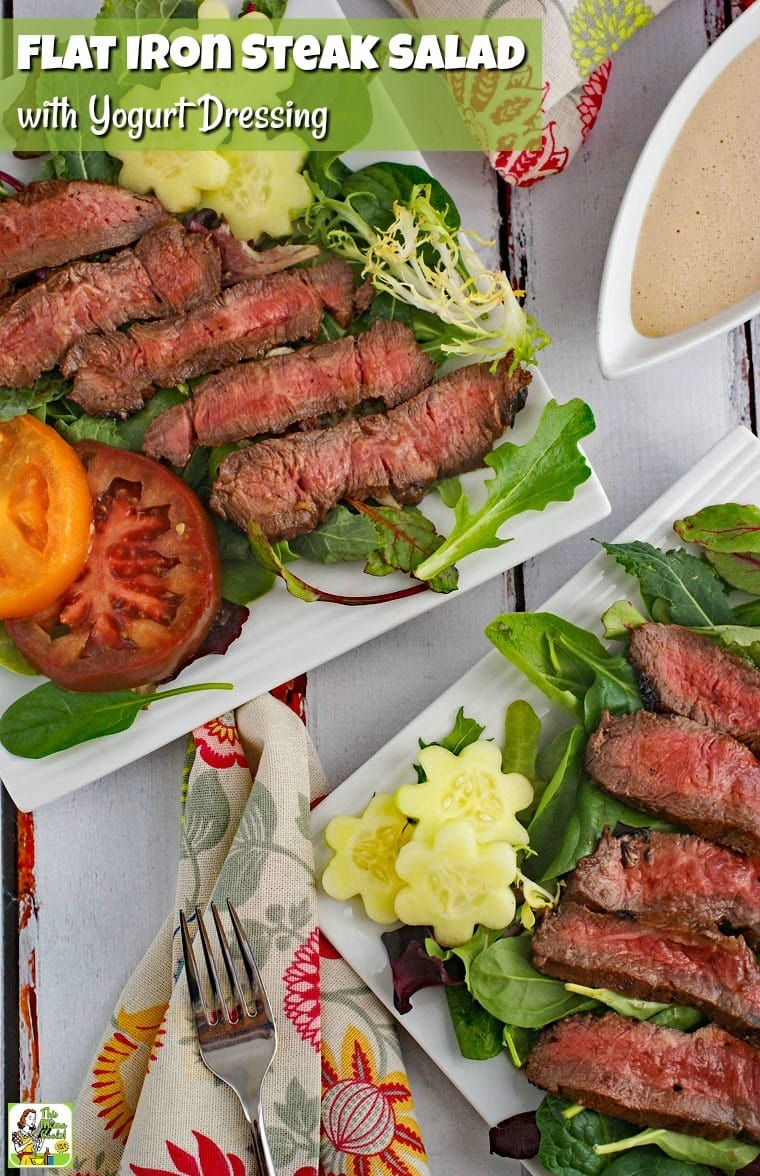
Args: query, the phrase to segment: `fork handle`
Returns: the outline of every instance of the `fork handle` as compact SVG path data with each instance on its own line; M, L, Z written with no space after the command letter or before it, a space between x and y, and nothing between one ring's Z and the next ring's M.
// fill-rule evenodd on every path
M276 1175L263 1124L258 1114L249 1113L246 1109L246 1117L248 1121L251 1133L257 1169L257 1176L276 1176Z

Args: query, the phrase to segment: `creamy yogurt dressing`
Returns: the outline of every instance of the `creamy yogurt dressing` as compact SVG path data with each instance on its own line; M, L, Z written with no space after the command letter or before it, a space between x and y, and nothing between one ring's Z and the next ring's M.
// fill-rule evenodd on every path
M634 263L631 292L631 314L635 328L646 337L663 337L702 322L760 290L760 204L756 190L760 171L760 38L733 60L707 91L683 127L662 169L643 220Z

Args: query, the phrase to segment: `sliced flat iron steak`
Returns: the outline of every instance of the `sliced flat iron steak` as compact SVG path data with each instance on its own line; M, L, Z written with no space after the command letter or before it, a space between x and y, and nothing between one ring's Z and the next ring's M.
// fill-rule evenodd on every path
M592 1109L644 1127L663 1128L716 1140L736 1136L760 1143L760 1050L710 1024L690 1033L621 1016L611 1011L599 1018L587 1014L568 1017L544 1030L528 1059L524 1073L534 1085Z
M391 495L399 502L416 503L434 481L477 467L523 406L530 374L519 367L510 375L510 355L493 370L489 364L474 365L456 370L387 414L345 421L332 428L262 441L232 453L222 462L210 501L211 508L244 529L254 520L269 539L289 538L311 531L342 498L368 499Z

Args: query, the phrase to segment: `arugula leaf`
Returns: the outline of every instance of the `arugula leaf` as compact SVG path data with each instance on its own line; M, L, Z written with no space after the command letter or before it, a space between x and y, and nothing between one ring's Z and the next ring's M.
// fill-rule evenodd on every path
M732 1173L752 1163L760 1154L760 1146L733 1139L713 1141L664 1129L650 1128L620 1139L599 1145L595 1148L597 1155L605 1156L640 1147L656 1146L669 1157L682 1163L717 1167L726 1172Z
M407 506L400 509L394 507L370 506L365 503L351 500L351 505L370 520L374 525L380 540L379 545L368 557L365 570L369 575L382 576L397 570L411 573L417 577L419 567L446 542L437 532L434 525L417 507ZM423 578L429 581L429 586L433 591L447 593L455 590L458 583L458 574L455 568L447 565L438 575Z
M298 537L290 542L292 549L297 555L326 564L348 561L365 560L376 550L381 541L379 531L370 517L361 513L355 513L340 503L329 512L323 523L308 535Z
M39 408L65 397L72 386L60 377L51 373L45 373L35 381L31 387L20 389L0 386L0 421L7 421L17 416Z
M26 660L18 649L10 636L4 623L0 622L0 666L14 673L30 676L34 676L37 672Z
M460 478L455 476L437 482L433 488L439 495L444 505L451 509L455 508L457 501L462 497L463 489Z
M645 542L636 541L624 544L602 543L604 550L616 560L627 572L638 580L643 598L649 606L656 600L664 602L668 615L658 617L671 623L690 627L712 625L731 625L736 620L726 597L725 587L712 569L699 558L681 549L664 552Z
M485 462L494 472L494 476L486 481L486 501L480 509L471 513L467 494L460 496L455 508L455 524L449 536L433 555L418 566L415 574L422 579L430 579L475 550L500 546L510 540L498 538L498 532L505 522L516 515L529 510L541 511L550 503L570 500L578 486L590 477L590 468L578 447L579 441L593 431L595 424L591 408L578 398L562 406L552 400L546 405L533 438L521 447L506 441L486 456Z
M624 657L611 655L594 635L550 613L507 613L494 619L486 628L485 634L501 653L553 702L567 710L578 721L584 720L588 730L596 728L604 708L617 715L642 708L634 671Z
M145 434L151 422L164 410L185 400L187 396L178 386L158 391L141 410L125 420L92 416L85 413L70 423L60 422L57 427L66 440L73 444L82 440L94 440L113 447L140 452Z
M15 700L0 717L0 741L11 754L30 759L38 759L98 737L123 731L132 726L139 711L160 700L203 690L232 690L230 683L207 683L175 688L151 695L137 694L130 690L124 690L92 694L68 692L48 681Z
M593 1007L594 1003L567 992L564 983L545 976L534 969L529 960L531 938L529 934L499 939L475 958L470 968L470 992L488 1012L505 1023L523 1028L537 1029L573 1012Z
M674 530L683 540L697 544L703 549L705 556L723 580L736 588L760 597L760 508L752 504L725 503L704 508L695 514L674 523Z
M541 728L541 722L530 704L523 700L514 700L507 708L505 716L505 734L502 767L504 773L518 772L533 782L536 777L536 766Z
M444 747L456 756L465 748L479 739L485 728L464 714L464 708L460 707L458 711L451 731L441 739L427 744L420 738L419 743L420 748L435 745ZM414 768L419 783L427 780L424 771L419 763L414 763Z

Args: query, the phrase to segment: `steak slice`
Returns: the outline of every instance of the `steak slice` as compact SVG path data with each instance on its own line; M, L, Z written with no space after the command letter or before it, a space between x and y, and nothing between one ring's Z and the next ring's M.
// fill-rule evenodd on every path
M596 1111L645 1127L664 1128L715 1140L737 1136L760 1143L760 1050L710 1024L690 1033L610 1013L598 1018L586 1013L567 1017L545 1029L528 1057L524 1072L532 1084Z
M54 367L77 339L94 331L110 331L128 321L165 317L212 297L220 289L221 267L219 254L213 243L196 234L187 234L179 223L172 220L148 232L134 247L117 253L105 262L78 262L57 271L44 280L28 288L0 309L0 385L23 387L33 382L41 373Z
M126 416L140 409L157 387L167 387L261 354L279 345L316 337L328 296L333 304L343 298L343 319L352 307L353 275L348 263L336 259L308 269L292 269L234 285L186 314L155 323L134 325L125 332L115 331L78 340L67 353L61 366L65 376L74 378L73 399L92 414Z
M730 1031L760 1041L760 966L743 938L675 930L666 931L620 915L595 912L571 901L565 901L543 920L531 943L532 961L537 970L560 979L592 987L605 987L629 997L690 1005Z
M728 845L743 852L760 856L760 763L744 745L732 737L685 718L641 712L615 717L606 713L586 748L586 769L593 781L606 791L639 808L664 817L707 838Z
M164 411L151 423L142 445L146 453L182 466L189 460L195 432L195 443L212 446L268 433L282 433L293 424L325 413L344 412L367 400L376 400L390 409L420 391L433 377L435 365L419 348L410 329L400 323L379 321L366 333L301 348L296 352L241 364L208 378L194 390L193 401Z
M568 881L564 898L601 911L629 913L655 926L685 928L696 931L718 930L724 925L742 933L756 951L760 946L760 860L740 856L721 846L695 836L644 830L617 837L605 829L594 852L578 862Z
M760 754L760 672L737 657L722 650L707 638L678 626L647 623L632 632L628 656L640 679L643 696L652 709L678 714L733 735L751 748L755 754Z
M488 363L458 369L387 414L345 421L332 428L262 441L230 454L221 464L209 503L215 511L244 529L254 520L269 539L289 538L312 531L341 498L367 499L392 495L397 501L416 504L434 481L476 468L525 403L530 374L519 367L510 375L510 356L505 357L494 372Z
M52 180L31 184L20 195L0 201L0 279L8 279L45 267L58 266L76 258L128 245L169 217L156 197L136 195L117 186L90 180Z

